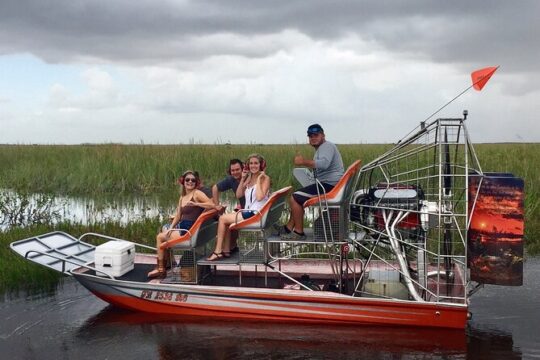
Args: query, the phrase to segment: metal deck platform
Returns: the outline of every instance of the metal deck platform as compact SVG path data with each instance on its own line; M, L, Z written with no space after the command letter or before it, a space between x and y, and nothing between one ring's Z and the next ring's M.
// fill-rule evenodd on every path
M70 235L63 232L57 231L14 242L10 245L11 249L26 259L54 270L60 272L70 275L69 271L75 268L86 265L94 261L95 246L81 241Z

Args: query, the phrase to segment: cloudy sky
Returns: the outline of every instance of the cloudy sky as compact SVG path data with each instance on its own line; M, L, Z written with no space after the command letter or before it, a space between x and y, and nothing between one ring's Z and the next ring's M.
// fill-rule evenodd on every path
M437 117L459 117L464 109L469 109L468 126L473 140L481 142L540 141L540 121L536 107L540 102L540 1L370 1L274 0L270 1L178 0L2 0L0 4L0 143L33 143L58 144L118 142L129 143L283 143L306 142L305 128L316 121L325 127L328 139L338 143L369 143L394 142L471 84L470 71L489 66L501 66L481 92L470 90L439 113Z

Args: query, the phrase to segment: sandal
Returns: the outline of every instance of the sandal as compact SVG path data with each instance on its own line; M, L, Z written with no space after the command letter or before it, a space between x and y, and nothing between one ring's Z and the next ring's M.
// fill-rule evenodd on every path
M164 265L164 261L158 259L157 262L157 266L151 271L146 276L150 279L156 278L161 279L166 277L167 273L166 269Z
M163 268L155 268L155 269L151 271L147 274L147 278L150 279L155 279L153 278L161 279L165 278L167 274L166 270Z
M230 250L231 255L232 254L238 252L239 250L238 246L235 246L234 248Z
M231 254L230 250L229 252L222 251L224 252L221 253L224 258L230 258Z
M222 259L224 257L223 252L217 253L215 251L207 258L205 259L208 261L216 261ZM212 256L216 255L215 256L215 257Z

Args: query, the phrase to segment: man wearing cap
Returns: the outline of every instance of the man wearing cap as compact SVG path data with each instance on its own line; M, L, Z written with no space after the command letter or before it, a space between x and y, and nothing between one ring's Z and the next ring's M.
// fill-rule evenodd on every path
M303 166L313 169L315 177L321 184L317 191L317 184L311 184L294 192L290 199L290 206L291 212L289 220L280 231L283 239L298 240L302 240L306 238L304 231L303 224L304 210L303 206L304 202L320 193L328 192L333 188L344 174L344 168L341 155L335 144L326 140L323 128L318 123L308 126L307 133L310 145L316 149L313 160L305 159L302 155L297 154L294 159L295 166Z

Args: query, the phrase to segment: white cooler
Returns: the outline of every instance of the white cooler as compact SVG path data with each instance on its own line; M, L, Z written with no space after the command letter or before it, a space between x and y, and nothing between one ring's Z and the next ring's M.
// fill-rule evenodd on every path
M126 241L110 241L96 247L94 256L95 260L95 266L97 270L103 271L115 277L121 276L134 269L135 247L133 243ZM97 275L103 276L105 275L97 271Z

